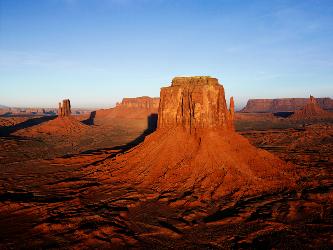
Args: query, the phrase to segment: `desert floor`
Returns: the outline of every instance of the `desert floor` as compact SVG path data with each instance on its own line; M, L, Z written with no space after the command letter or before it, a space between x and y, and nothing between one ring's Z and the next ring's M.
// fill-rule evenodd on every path
M45 248L85 249L90 248L194 248L220 249L227 248L287 248L291 249L310 248L333 249L333 121L292 122L287 119L272 119L264 115L252 115L236 120L236 130L258 148L265 149L286 161L293 163L302 176L296 188L275 193L267 193L253 197L246 197L236 200L226 197L218 200L204 201L189 191L183 193L161 192L140 189L123 180L115 181L108 178L114 169L108 169L108 173L104 175L100 167L106 161L125 153L144 139L153 130L147 130L147 121L143 119L121 119L106 123L98 119L94 123L80 122L86 121L87 117L77 117L64 126L70 130L57 132L31 129L55 118L1 118L0 136L0 249L30 248L34 249Z

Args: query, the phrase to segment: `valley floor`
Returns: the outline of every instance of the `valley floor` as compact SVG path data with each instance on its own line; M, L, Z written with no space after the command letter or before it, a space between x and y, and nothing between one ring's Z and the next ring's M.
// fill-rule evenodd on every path
M139 189L124 180L113 181L107 177L112 174L113 168L103 175L100 168L105 160L109 160L123 153L140 140L130 143L143 132L143 125L133 127L131 133L119 128L118 132L107 130L104 126L95 129L105 132L92 147L88 142L81 148L81 140L77 141L70 154L64 154L65 149L44 138L32 138L9 135L0 137L0 249L28 249L61 248L65 249L110 248L118 249L131 247L152 249L175 248L197 249L264 248L293 249L308 248L333 249L333 123L318 123L299 126L292 125L276 127L260 125L260 129L241 122L236 127L253 145L267 150L286 161L292 162L303 177L294 190L283 190L277 193L267 193L253 197L246 197L236 200L226 197L220 200L204 201L191 192L177 193L168 192L162 193ZM93 138L94 132L89 132Z

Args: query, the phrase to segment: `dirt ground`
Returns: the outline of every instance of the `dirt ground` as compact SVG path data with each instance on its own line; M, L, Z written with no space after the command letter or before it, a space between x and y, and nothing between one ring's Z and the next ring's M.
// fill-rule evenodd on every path
M97 120L91 125L83 124L82 130L67 134L55 134L39 129L30 129L54 120L36 121L30 124L26 120L14 124L7 122L0 130L0 249L57 249L124 248L167 249L210 249L257 248L298 249L302 248L323 249L333 249L333 123L329 121L301 122L291 122L285 119L277 119L259 115L255 117L236 120L236 130L255 146L267 150L282 159L293 164L302 177L294 189L263 193L252 197L245 196L236 200L226 196L220 199L210 200L201 200L194 192L158 192L139 188L125 180L109 178L116 169L109 169L104 174L100 167L107 161L111 161L142 141L151 130L147 130L147 119L121 119L106 123ZM86 120L82 116L77 122Z

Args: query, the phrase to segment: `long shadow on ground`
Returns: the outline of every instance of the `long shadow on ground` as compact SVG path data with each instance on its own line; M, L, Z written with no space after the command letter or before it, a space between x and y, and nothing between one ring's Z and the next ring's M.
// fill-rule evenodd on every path
M94 125L94 120L96 116L96 111L94 111L90 113L90 117L87 119L82 121L83 124L88 125Z
M33 118L15 125L13 126L4 127L0 127L0 136L8 136L13 133L19 130L34 126L52 120L56 118L58 116L42 116L44 117Z
M108 148L104 148L89 150L84 151L79 153L79 155L88 154L100 154L106 151L110 151L114 150L118 153L122 153L136 146L142 142L144 141L145 137L152 133L157 129L157 125L158 115L154 113L154 114L149 115L147 118L147 128L143 133L133 140L123 145ZM68 154L63 156L63 158L68 158L72 157L78 154ZM88 165L94 165L101 161L98 161ZM93 124L94 115L90 117L93 117L90 121ZM113 154L106 158L110 158L114 156ZM102 161L106 159L101 160Z

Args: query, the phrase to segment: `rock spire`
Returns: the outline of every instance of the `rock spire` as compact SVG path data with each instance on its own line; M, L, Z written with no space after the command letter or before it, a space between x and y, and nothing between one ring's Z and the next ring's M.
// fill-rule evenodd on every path
M230 105L229 110L230 118L233 122L235 115L235 111L234 98L232 97L230 97Z
M302 120L307 120L323 118L331 118L333 117L332 113L329 112L322 109L319 105L316 99L311 94L310 97L308 100L308 102L303 109L295 111L295 113L290 117L291 119Z
M64 99L61 105L61 102L59 102L58 116L61 117L66 117L71 115L71 107L70 100L68 99Z

